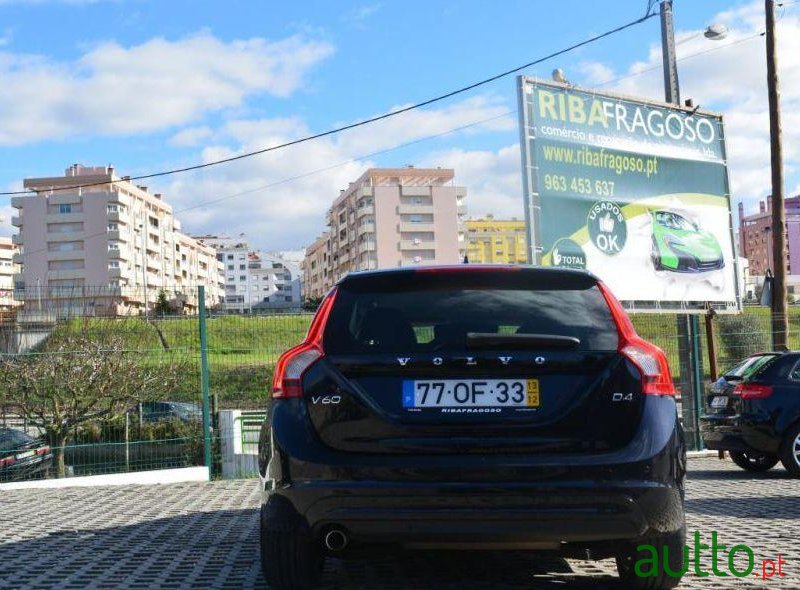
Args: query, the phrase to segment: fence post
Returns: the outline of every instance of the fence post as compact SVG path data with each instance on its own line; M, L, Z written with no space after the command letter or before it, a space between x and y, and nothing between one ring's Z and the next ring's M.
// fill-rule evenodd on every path
M204 463L208 468L210 480L212 476L212 455L211 424L209 392L209 373L208 350L206 316L205 297L205 290L204 286L198 286L198 314L200 349L200 381L202 398L203 416L204 450Z
M703 413L704 401L703 357L701 347L699 319L697 314L690 315L690 322L692 369L693 374L692 383L694 410L693 414L694 424L694 433L695 437L694 446L695 450L702 450L704 445L700 433L700 415Z

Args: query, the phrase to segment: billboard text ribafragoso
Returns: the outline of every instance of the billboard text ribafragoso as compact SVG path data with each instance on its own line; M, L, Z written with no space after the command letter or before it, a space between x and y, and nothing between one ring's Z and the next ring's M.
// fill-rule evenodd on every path
M668 307L699 307L708 301L728 308L737 306L737 289L722 119L717 115L522 78L520 84L523 155L526 195L526 213L532 226L539 264L589 269L609 285L618 298L627 302Z

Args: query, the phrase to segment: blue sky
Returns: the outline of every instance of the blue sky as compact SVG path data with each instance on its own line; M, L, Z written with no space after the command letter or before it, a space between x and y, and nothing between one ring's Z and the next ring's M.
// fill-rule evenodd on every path
M646 2L526 1L410 1L354 2L162 1L0 0L0 187L16 190L24 177L54 175L71 163L114 164L119 173L135 175L204 161L270 145L422 100L533 59L644 14ZM456 167L457 180L468 187L470 212L522 216L514 82L512 77L390 122L228 166L151 182L174 205L188 232L246 233L253 245L269 249L300 248L322 230L325 208L344 186L370 165L447 165ZM684 96L727 114L734 201L745 200L749 208L768 191L768 155L765 149L766 98L763 89L763 38L747 39L759 31L763 2L675 0L675 11L682 58L713 46L696 33L721 18L733 29L729 39L718 43L719 50L680 62ZM650 69L660 62L658 18L525 72L548 78L553 67L562 67L572 82L589 86L624 78L602 87L661 98L661 73ZM794 106L800 105L800 9L787 2L781 23L787 153L788 191L800 190L794 145L800 141ZM256 189L407 142L418 143L263 190ZM472 127L433 139L424 139L464 125ZM241 191L249 194L202 205ZM13 213L5 200L0 207L6 218ZM0 232L14 231L6 222Z

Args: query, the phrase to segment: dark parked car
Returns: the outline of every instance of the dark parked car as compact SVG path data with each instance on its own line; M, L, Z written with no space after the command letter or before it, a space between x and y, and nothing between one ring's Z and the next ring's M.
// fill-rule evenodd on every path
M145 422L154 422L164 420L179 420L183 422L198 422L202 421L202 409L199 404L187 402L160 401L156 402L145 402L141 403L142 419ZM136 413L137 409L133 407L130 411Z
M595 277L583 271L548 268L463 265L354 273L343 278L321 303L304 342L284 353L276 364L270 417L261 431L259 463L264 486L261 520L262 568L273 589L313 588L325 553L345 555L349 545L389 542L424 548L553 550L572 557L615 558L627 588L670 589L680 581L661 572L644 579L633 572L641 543L667 549L674 571L683 562L685 446L677 418L673 384L664 352L637 336L621 305Z
M19 430L4 427L0 427L0 482L16 481L45 477L52 464L53 456L50 447L41 441Z
M709 389L706 401L706 413L701 419L701 433L706 446L711 449L728 451L733 461L742 468L751 471L767 471L780 461L789 473L800 478L800 352L780 353L765 353L752 356L724 374Z

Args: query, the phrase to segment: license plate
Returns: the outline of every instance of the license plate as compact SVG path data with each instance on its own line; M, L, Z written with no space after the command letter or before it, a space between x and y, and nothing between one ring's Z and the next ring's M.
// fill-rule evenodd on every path
M27 458L33 456L36 452L32 450L26 452L20 453L15 455L15 459L19 460Z
M726 396L716 396L712 398L711 405L712 408L723 408L727 407L728 399Z
M540 388L538 379L528 379L479 380L467 379L425 380L403 380L403 395L402 400L404 408L443 407L517 407L538 408L540 404Z

